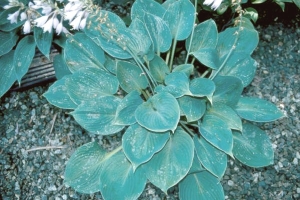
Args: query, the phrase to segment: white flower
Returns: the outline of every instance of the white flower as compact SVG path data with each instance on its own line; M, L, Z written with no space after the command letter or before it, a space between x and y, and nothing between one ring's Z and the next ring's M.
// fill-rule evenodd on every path
M64 27L63 26L62 22L61 22L57 25L56 30L57 35L59 35L62 31Z
M52 32L53 24L53 20L54 20L52 16L42 27L44 31L44 32L48 32L51 33Z
M37 27L43 27L46 22L48 21L49 17L50 16L43 16L41 17L40 17L34 20L34 22L35 22Z
M21 21L26 20L27 20L27 16L26 12L22 12L20 15L20 19Z
M19 15L20 10L17 11L12 14L9 14L7 19L9 20L11 24L13 23L17 23L17 19Z
M59 21L56 16L55 18L54 16L53 23L53 28L56 29L60 22Z
M87 18L85 18L81 20L79 27L79 29L84 29L86 25Z
M206 5L211 5L211 7L214 11L215 10L221 5L222 1L223 0L205 0L203 4Z
M78 12L78 10L74 10L74 11L65 12L65 14L64 18L67 20L72 21L77 14Z
M30 20L26 20L26 21L23 26L23 30L24 34L26 34L30 33L31 29L31 27Z
M70 24L73 28L73 29L78 30L79 30L80 25L82 18L82 17L84 13L83 11L79 11L76 17Z

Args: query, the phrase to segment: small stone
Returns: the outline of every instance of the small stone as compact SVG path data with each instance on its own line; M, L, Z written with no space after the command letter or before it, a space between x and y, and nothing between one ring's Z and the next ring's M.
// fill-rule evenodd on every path
M52 186L48 187L48 190L51 191L56 191L57 189L55 185L50 185Z
M228 184L229 186L233 186L234 184L235 183L231 180L228 180Z
M296 165L298 165L298 159L296 158L293 159L293 164Z
M297 193L300 194L300 188L297 188Z
M298 152L296 152L296 158L299 159L300 159L300 153Z
M67 200L67 195L63 194L65 195L62 195L62 199L65 200Z

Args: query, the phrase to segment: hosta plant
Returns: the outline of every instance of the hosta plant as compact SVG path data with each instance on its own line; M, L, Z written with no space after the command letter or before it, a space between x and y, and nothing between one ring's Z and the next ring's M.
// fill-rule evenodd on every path
M70 158L65 169L65 184L82 193L92 193L100 191L104 199L137 199L143 191L148 180L167 194L168 189L178 184L180 199L224 199L224 193L220 181L225 172L228 157L238 160L244 164L253 167L263 167L273 163L274 155L271 143L266 133L250 122L269 122L283 117L282 113L272 104L262 99L242 96L242 91L253 79L257 64L250 56L258 44L258 34L248 21L243 19L241 11L236 26L219 33L213 19L197 23L195 17L196 11L194 5L188 0L167 0L162 5L152 0L135 0L131 10L131 23L129 27L114 13L99 9L89 16L83 33L77 33L68 37L63 50L60 65L67 65L72 73L55 82L44 95L52 105L66 109L71 109L70 113L81 126L91 133L102 135L122 134L122 145L109 152L103 148L95 141L79 147ZM181 61L176 56L178 51L185 51L186 58Z

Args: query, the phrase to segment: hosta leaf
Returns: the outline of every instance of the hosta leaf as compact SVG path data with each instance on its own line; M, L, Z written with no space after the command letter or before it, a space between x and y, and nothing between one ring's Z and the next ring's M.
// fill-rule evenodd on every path
M221 184L217 178L210 173L206 171L205 171L197 173L191 174L186 177L185 177L183 181L179 183L179 198L182 200L190 200L194 199L209 200L218 200L225 199L224 192Z
M151 97L145 102L143 104L139 105L135 112L135 116L138 123L142 126L152 131L159 132L164 132L170 130L174 132L176 128L179 121L180 115L180 109L177 101L171 94L164 92L155 94L155 95Z
M133 64L129 62L123 61L119 61L117 64L117 77L123 90L129 93L132 91L136 90L140 92L144 89L148 87L148 81L144 73L138 66Z
M143 103L143 99L142 99L137 91L132 91L132 92L126 95L119 104L116 111L116 114L114 122L115 125L130 125L136 122L135 115L135 111L139 105Z
M172 73L166 76L165 81L166 86L164 90L165 91L170 93L176 98L180 97L184 95L188 95L191 94L189 90L189 80L185 73L181 72L172 72Z
M12 50L13 47L15 46L17 41L19 37L18 36L15 32L0 32L0 56L1 56L7 53Z
M235 108L235 109L239 116L250 121L261 122L267 122L274 121L280 118L284 117L284 114L273 104L265 100L253 97L241 97L238 103Z
M88 68L103 68L103 67L105 60L104 52L101 47L100 47L91 39L86 35L82 33L77 33L66 41L64 52L64 56L67 64L72 72L79 71L77 70Z
M274 154L271 142L267 134L263 131L257 127L249 123L245 123L243 126L243 132L242 134L238 132L234 131L233 134L233 139L234 143L233 148L233 153L234 157L244 164L251 167L262 167L267 166L273 164L274 160Z
M190 47L189 53L195 52L201 49L213 49L216 47L218 40L218 34L217 27L215 23L212 19L208 20L207 20L197 25L194 29L194 33L191 42L191 37L188 38L185 43L186 49L189 49L189 45ZM191 43L191 47L190 45Z
M138 169L134 171L131 164L126 158L123 152L119 150L119 152L113 155L107 160L103 166L103 170L100 177L100 185L99 185L101 193L104 199L111 200L128 200L137 199L143 191L145 187L147 180L145 176L142 171L143 170Z
M89 194L94 193L100 190L100 176L102 167L106 157L106 153L104 149L99 146L96 142L90 142L80 147L72 154L71 158L67 161L64 177L64 183L69 186L73 187L77 191L83 193L87 193Z
M229 155L232 155L232 151L233 143L232 133L230 129L224 121L217 117L212 115L207 115L209 116L204 116L203 120L199 124L199 129L201 136L202 136L210 143L214 146L222 151L223 151Z
M142 20L144 23L146 27L146 29L151 39L155 53L165 52L168 51L171 45L172 41L172 36L169 28L166 22L161 18L155 15L146 12Z
M34 38L37 46L41 53L43 53L43 55L49 59L50 59L49 55L52 42L53 36L53 32L50 33L46 31L45 33L44 30L42 28L34 26L33 30L34 32Z
M213 146L202 137L199 139L198 137L194 137L194 143L196 152L199 159L201 163L204 167L206 169L220 180L223 176L227 167L227 155L223 152Z
M169 132L161 133L159 133L151 132L137 124L133 124L127 129L122 138L122 143L124 152L126 156L130 161L132 163L134 171L140 164L141 164L146 162L150 160L155 153L159 151L164 147L170 136L169 137Z
M193 96L200 97L206 97L211 100L211 98L215 90L215 84L212 80L205 78L194 78L190 83L190 92L191 92Z
M208 67L213 69L217 69L219 66L219 59L217 51L215 48L202 48L197 51L190 53L194 56L203 64Z
M192 140L190 136L180 128L175 131L175 132L170 138L162 150L153 156L151 160L141 166L150 182L159 187L162 191L166 193L169 188L177 184L188 172L191 167L193 161L194 153L194 145Z
M204 114L206 110L206 100L202 98L193 97L189 96L183 96L178 99L178 102L182 113L181 114L186 116L188 122L191 122L199 120Z
M188 173L188 174L192 174L198 172L196 173L203 171L205 171L205 168L203 168L199 159L197 155L196 156L196 152L194 152L194 156L192 165Z
M206 112L206 115L213 115L218 117L225 122L226 122L227 126L231 129L242 131L242 122L240 118L232 108L224 104L220 103L214 103L210 109Z
M168 24L173 37L176 40L183 40L187 38L190 34L193 28L194 24L195 15L194 14L194 9L195 11L193 4L188 0L180 0L178 1L174 0L165 1L163 5L166 9L166 13L165 11L163 18Z
M0 75L0 97L1 97L6 93L16 80L16 76L15 75L13 59L12 58L14 54L14 52L13 50L8 53L4 55L0 56L0 62L1 66Z
M235 53L238 52L244 53L248 55L252 54L252 53L257 46L259 40L258 36L258 32L254 29L248 29L246 28L239 30L239 27L235 27L231 28L228 28L224 31L220 33L219 32L217 48L219 53L219 56L222 57L228 54L232 48L234 48L233 50ZM238 37L237 42L236 41L236 37Z
M255 75L256 68L257 66L257 62L248 55L244 53L232 53L228 60L226 62L223 68L219 73L218 76L233 76L238 78L242 81L243 87L245 87L249 85L252 81ZM225 60L224 56L222 59L221 57L221 63Z
M166 75L170 73L170 71L167 65L163 59L155 54L153 59L149 62L149 70L151 74L156 81L160 83L163 83Z
M57 81L48 88L47 92L42 95L47 99L47 101L50 103L60 108L67 109L75 109L77 106L72 100L68 94L67 92L67 88L65 84L66 77L63 78Z
M150 13L157 16L162 17L165 12L165 8L160 4L157 2L153 0L135 0L131 8L131 19L133 19L137 18L142 19L145 13Z
M120 103L120 99L116 97L112 96L101 97L93 100L94 101L87 101L80 104L74 111L70 113L81 126L90 132L102 135L108 135L116 133L122 130L125 127L121 125L114 125L114 120L117 107Z
M132 57L128 51L126 45L127 41L123 40L123 34L127 34L127 28L123 20L117 15L111 12L102 9L91 16L87 18L87 25L84 30L87 35L106 52L111 56L116 58L123 59L127 59Z
M66 75L71 74L71 72L68 67L66 63L64 57L63 59L63 54L60 54L56 55L53 59L53 67L55 71L55 75L57 79L61 79L62 78Z
M237 103L238 102L240 97L243 90L243 86L240 79L230 76L219 76L214 79L215 86L216 84L216 89L213 96L213 103L220 103L225 104L231 107L234 107Z
M176 66L173 70L173 72L183 72L185 73L187 77L191 77L189 76L193 73L194 69L194 66L191 64L184 64Z
M73 74L67 78L66 83L68 93L72 100L77 104L79 104L85 101L92 101L96 98L104 96L108 96L112 95L116 93L118 89L119 83L115 76L99 68L86 68L88 69L78 71Z
M16 75L16 77L20 85L22 77L26 74L28 70L33 58L35 54L36 42L35 44L34 37L31 35L27 35L29 36L26 36L22 39L19 42L15 50L13 60L14 60L14 64Z

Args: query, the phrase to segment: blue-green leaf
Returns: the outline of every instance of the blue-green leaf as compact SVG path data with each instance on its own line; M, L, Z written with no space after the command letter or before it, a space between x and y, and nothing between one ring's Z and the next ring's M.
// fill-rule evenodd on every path
M182 113L181 114L181 115L185 115L187 119L187 122L191 122L199 120L204 114L206 110L206 100L202 98L193 97L189 96L184 96L177 99Z
M251 167L262 167L270 165L274 163L274 152L272 148L272 144L267 134L263 131L257 127L249 123L245 123L243 126L243 132L242 134L233 130L233 143L234 141L233 149L233 153L234 157L244 164Z
M163 17L163 18L168 24L173 37L176 40L183 40L187 38L190 34L193 28L194 24L195 14L194 16L195 9L192 3L188 0L171 0L164 2L163 6L166 8L166 11Z
M90 142L80 147L72 154L71 158L67 161L64 177L64 183L68 186L70 186L79 192L89 194L94 193L100 190L100 179L101 169L106 159L106 153L104 149L99 146L96 142Z
M217 27L215 23L212 19L208 20L207 20L197 25L194 29L194 33L192 37L192 42L190 36L186 41L185 46L186 44L186 49L188 49L190 53L199 51L201 49L213 49L216 47L218 40L218 34Z
M164 132L170 130L174 132L177 127L179 121L180 115L180 109L177 101L170 93L162 92L155 95L151 97L145 102L143 104L139 105L135 112L135 116L138 123L142 126L146 128L151 131L160 132Z
M0 32L0 56L1 56L7 53L12 50L12 49L16 44L17 41L19 37L18 36L15 32L11 32L5 33L7 32Z
M214 103L210 109L206 112L206 115L213 115L218 117L225 122L230 129L234 129L237 130L242 131L242 123L241 119L233 109L225 104L219 103Z
M13 56L15 70L16 74L16 77L19 83L20 84L21 84L21 80L22 78L27 72L34 56L35 54L35 50L36 44L32 35L29 35L20 40L19 42L14 53L14 58Z
M145 14L146 13L150 13L157 16L162 17L165 12L165 8L160 4L156 1L152 0L135 0L131 8L131 19L133 20L136 18L142 19Z
M99 185L101 193L104 199L111 200L129 200L136 199L140 196L144 189L147 181L147 179L142 170L138 169L134 171L131 164L126 158L123 152L119 151L118 153L114 154L107 160L103 166L102 172L100 178L100 185Z
M183 72L172 72L165 77L165 82L166 86L163 90L163 91L168 92L174 96L176 98L182 97L184 95L191 95L191 93L189 90L189 80L185 73Z
M0 57L0 63L1 67L0 74L0 97L4 95L6 93L16 80L16 78L14 68L13 60L12 58L14 54L14 51L10 51L10 52Z
M103 68L104 63L105 61L104 52L101 47L100 47L91 39L86 35L82 33L78 33L73 36L69 36L71 37L66 41L64 52L64 57L69 68L72 72L87 68Z
M34 29L34 37L36 44L38 48L41 52L43 54L49 59L50 59L49 55L52 42L53 34L53 32L49 33L48 31L44 32L42 28L35 26Z
M150 182L159 187L162 191L166 193L169 188L175 185L186 176L188 172L192 165L194 154L194 145L192 140L190 136L182 129L178 128L175 132L170 138L164 147L161 151L154 155L150 161L141 166Z
M274 121L280 118L284 117L284 114L273 104L265 100L253 97L241 97L235 108L235 109L239 116L250 121L261 122L267 122Z
M205 168L203 168L199 159L197 155L196 156L196 152L194 152L194 156L192 165L188 173L189 174L197 173L203 171L205 171Z
M119 61L117 64L117 77L120 83L121 88L128 93L130 93L132 91L136 90L140 92L144 89L148 87L148 81L145 74L144 73L138 66L133 64L129 62L123 61Z
M127 33L127 28L123 20L117 15L111 12L102 9L95 14L90 16L87 20L87 25L84 30L87 35L97 44L102 47L103 50L111 56L116 58L123 59L127 59L132 57L128 51L127 46L126 48L127 42L124 38L123 40L123 35Z
M57 79L61 79L62 78L66 75L71 74L71 72L68 67L66 63L64 57L63 59L63 54L60 54L56 55L53 59L53 67L55 71L55 75Z
M196 78L192 80L191 79L190 86L190 91L192 94L192 96L201 97L207 97L211 102L211 98L216 88L215 84L212 80L205 78Z
M231 55L224 65L224 66L220 72L219 72L218 76L233 76L238 78L242 81L243 87L245 87L249 85L252 81L255 75L256 67L257 67L257 63L251 56L241 52L235 53L235 52L231 54ZM226 58L222 57L220 63L224 62Z
M230 129L224 121L217 117L212 115L206 115L208 116L204 116L203 120L199 124L199 131L201 135L202 136L210 143L214 146L222 151L223 151L229 155L232 155L233 140L232 133Z
M140 165L150 160L155 153L159 151L164 147L170 136L169 137L169 132L162 133L158 133L152 132L144 128L137 124L133 124L127 129L122 138L122 143L124 152L126 156L130 161L132 163L134 171L139 165Z
M67 109L75 109L77 106L72 100L68 94L67 92L67 88L65 84L66 77L63 78L57 81L48 88L47 92L42 95L47 99L47 101L50 103L60 108Z
M179 198L182 200L192 200L196 199L207 200L218 200L225 199L224 192L221 184L217 178L210 173L206 171L205 171L197 173L191 174L186 177L185 177L183 181L179 183Z
M206 169L220 180L223 176L227 167L227 155L223 152L216 148L208 142L202 137L199 139L198 137L194 137L194 143L196 152L199 159L201 163L204 167Z
M240 52L240 53L244 53L248 55L252 54L252 53L257 46L259 40L258 36L258 32L254 29L248 29L246 28L239 30L239 27L235 27L231 28L227 28L224 32L219 33L219 37L217 47L219 54L220 58L226 55L230 52L232 48L235 53ZM237 41L236 42L236 37L238 37Z
M237 103L238 102L240 97L243 90L243 86L241 80L235 77L229 76L219 76L214 79L215 86L216 84L216 89L213 96L213 103L220 103L225 104L231 107L234 107Z
M149 70L151 74L156 81L160 83L163 83L165 79L165 76L170 73L170 71L167 64L165 62L160 56L158 56L155 54L153 59L149 62Z
M135 115L135 111L139 105L143 103L143 99L142 99L137 91L132 91L124 97L118 106L116 112L116 114L114 122L115 125L130 125L136 122Z
M219 66L219 59L217 50L214 48L202 48L195 52L190 53L198 60L203 64L208 67L212 69L217 69Z
M194 66L191 64L184 64L176 66L173 70L173 72L183 72L185 73L187 77L191 77L189 76L193 73L194 69Z
M66 83L68 93L71 98L75 103L79 105L81 103L85 101L92 101L96 98L104 96L108 96L112 95L116 93L119 87L119 82L115 76L99 68L86 68L88 69L78 71L73 74L67 78Z
M122 130L125 127L121 125L114 125L114 120L116 112L117 107L120 103L120 99L116 97L112 96L105 96L103 97L97 98L92 101L86 101L80 104L74 111L70 113L81 126L90 132L102 135L108 135L116 133Z

